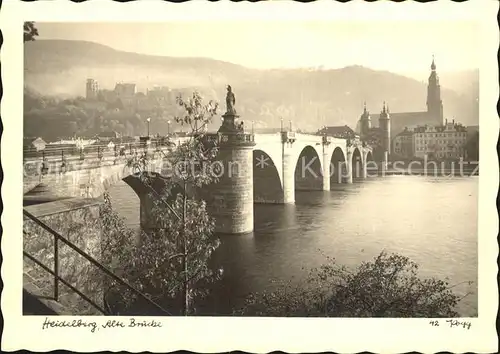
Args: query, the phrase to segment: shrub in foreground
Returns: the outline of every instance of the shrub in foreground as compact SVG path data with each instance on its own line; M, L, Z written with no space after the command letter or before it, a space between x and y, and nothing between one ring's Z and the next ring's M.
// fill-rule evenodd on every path
M461 299L454 291L448 282L433 278L425 279L417 276L418 265L405 256L383 252L371 261L364 262L353 271L344 266L338 265L331 257L326 264L313 270L304 282L297 284L290 282L280 284L276 290L253 294L248 297L243 308L234 313L238 315L265 316L291 316L312 317L316 316L339 317L457 317L456 306Z

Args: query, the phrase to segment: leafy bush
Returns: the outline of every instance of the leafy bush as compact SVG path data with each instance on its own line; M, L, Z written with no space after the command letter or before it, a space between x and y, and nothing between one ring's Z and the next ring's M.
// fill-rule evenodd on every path
M352 271L336 263L333 259L329 258L327 264L311 271L305 282L297 284L290 282L280 284L277 290L251 294L247 299L244 307L234 313L238 315L263 316L296 316L361 317L458 317L455 307L461 299L447 282L433 278L423 279L417 276L418 265L405 256L382 252L370 262L364 262L356 269Z
M214 271L208 267L210 257L219 246L220 242L214 234L215 223L208 213L205 202L190 191L213 182L216 179L194 168L183 168L170 176L161 176L149 171L150 157L146 153L139 155L133 155L126 163L136 172L132 177L139 180L152 203L149 229L142 231L138 241L122 220L113 210L108 195L101 211L101 222L103 226L102 258L111 269L152 300L165 305L174 313L180 315L187 315L195 313L195 300L207 294L208 284L219 279L222 269ZM163 156L164 162L170 162L173 167L209 164L216 158L217 146L205 146L203 132L216 113L218 105L211 101L207 104L203 104L203 97L195 91L190 98L184 99L179 96L177 102L185 111L185 116L174 118L178 123L189 127L192 132L191 137ZM117 304L111 312L124 312L138 306L137 297L115 282L111 282L107 288L110 308Z

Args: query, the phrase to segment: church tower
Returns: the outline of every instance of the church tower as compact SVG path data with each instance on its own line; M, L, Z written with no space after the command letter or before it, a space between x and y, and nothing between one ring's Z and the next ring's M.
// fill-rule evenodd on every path
M437 75L435 62L433 57L431 68L431 73L429 77L428 83L427 104L427 111L430 116L435 120L437 124L442 125L443 123L443 108L440 91L439 77Z
M390 136L391 132L389 131L391 130L390 123L390 117L388 107L386 109L386 104L384 101L383 109L380 114L379 119L379 124L381 143L382 150L388 154L390 154L390 142L391 144Z
M361 138L363 138L367 136L372 127L371 122L371 118L369 113L366 108L366 101L364 104L364 109L363 113L360 118L359 123L360 121L360 134Z

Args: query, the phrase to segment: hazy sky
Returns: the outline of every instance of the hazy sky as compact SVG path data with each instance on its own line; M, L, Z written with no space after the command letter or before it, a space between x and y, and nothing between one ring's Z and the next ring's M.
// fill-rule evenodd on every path
M119 50L164 56L207 57L255 68L312 67L337 68L356 64L378 69L401 73L427 72L434 53L439 71L454 71L478 67L478 28L473 22L459 21L372 22L345 22L253 21L227 22L208 22L126 23L37 23L41 39L60 39L83 40L100 43Z

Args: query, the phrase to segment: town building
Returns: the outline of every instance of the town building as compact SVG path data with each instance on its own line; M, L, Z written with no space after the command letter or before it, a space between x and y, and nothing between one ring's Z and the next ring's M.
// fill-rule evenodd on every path
M113 101L119 98L120 99L125 98L125 99L134 97L137 92L135 83L116 83L114 90L100 89L99 85L97 81L91 78L88 78L86 84L86 98L90 100L97 99L102 99L108 101Z
M147 96L161 98L167 100L171 99L173 93L172 89L167 86L158 86L154 85L152 89L147 89Z
M469 160L478 161L479 159L479 126L467 126L467 133L466 154L466 158Z
M25 150L28 149L34 149L35 151L39 151L44 150L47 144L41 137L37 137L39 138L24 138L23 141L23 147Z
M428 110L417 112L392 112L389 117L389 109L388 107L379 114L371 114L366 109L366 105L363 113L358 122L358 131L362 139L383 140L385 148L390 147L390 142L401 132L406 128L410 129L419 126L430 125L434 126L443 124L443 104L441 98L441 90L434 57L431 64L431 72L428 81L426 105ZM383 128L377 133L371 123L377 121L379 122L379 128ZM384 137L389 131L389 138ZM380 123L388 125L382 127ZM377 137L378 134L385 135ZM390 148L386 151L392 152Z
M105 102L115 102L118 98L114 90L103 89L99 91L98 95L98 99Z
M413 156L417 158L423 158L426 156L430 159L457 159L466 157L467 128L453 120L449 122L446 120L444 125L436 126L420 126L415 128L413 132Z
M358 134L352 129L349 126L346 125L342 126L325 126L316 133L319 135L324 135L345 139L354 139L359 138L359 134Z
M401 158L406 159L410 159L414 156L413 141L413 131L406 127L403 131L396 135L396 136L393 140L392 145L393 149L392 153L394 159Z
M98 141L110 141L121 138L121 134L115 131L102 131L104 132L100 132L97 137L98 139Z
M116 83L114 90L118 98L126 98L133 97L136 93L136 84L132 83Z
M373 147L374 151L374 158L377 160L386 160L391 151L391 118L389 108L384 101L382 110L378 118L378 127L373 127L370 113L366 110L366 103L364 106L364 110L358 122L357 128L361 139Z
M88 78L86 84L86 99L89 100L93 100L97 99L99 91L99 85L97 81L91 78Z
M467 130L467 134L469 138L479 133L479 125L475 125L471 126L467 126L466 128Z

